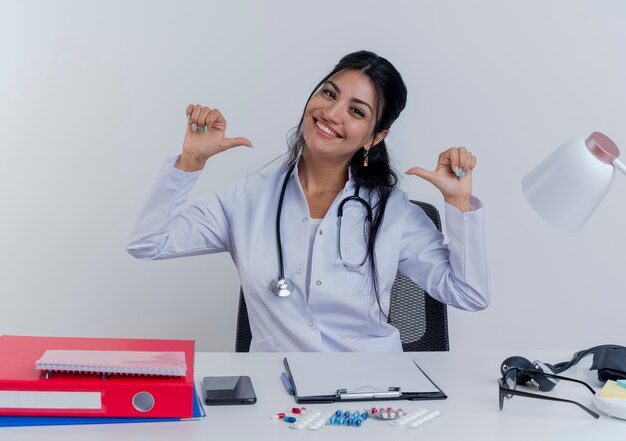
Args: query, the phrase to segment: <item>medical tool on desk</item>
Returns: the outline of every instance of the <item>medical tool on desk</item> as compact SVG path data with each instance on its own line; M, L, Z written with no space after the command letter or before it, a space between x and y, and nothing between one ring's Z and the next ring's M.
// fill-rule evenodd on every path
M522 385L526 383L531 383L539 390L544 392L551 391L557 384L561 380L579 383L587 388L592 394L596 395L595 399L596 403L600 401L593 388L581 380L557 375L577 364L581 359L589 354L593 354L593 362L590 369L598 371L598 380L604 382L611 380L618 380L626 377L626 347L618 345L601 345L580 351L574 354L571 360L553 364L545 363L537 360L533 362L521 356L515 356L509 357L502 362L500 369L502 377L499 381L499 388L500 410L502 410L505 398L509 399L515 395L532 398L537 398L546 400L566 402L577 405L595 418L599 418L598 414L587 407L575 401L517 390L517 385ZM609 414L615 416L612 405L608 412L600 406L597 406ZM618 411L619 417L626 417L626 410L623 414Z
M287 185L295 167L293 165L288 171L284 179L279 199L276 218L276 232L277 246L279 265L279 276L271 282L270 288L273 293L280 297L287 297L293 292L294 288L293 282L284 276L284 267L282 245L280 226L282 207ZM345 204L350 201L355 201L364 206L367 211L367 222L372 223L372 212L370 204L359 196L359 187L357 184L354 195L344 198L339 205L338 212L338 257L341 263L348 269L357 269L363 266L367 259L367 253L361 262L357 264L347 262L343 258L341 252L341 244L340 240L341 234L341 221L343 214L343 209Z
M591 348L579 351L574 354L571 360L552 364L546 363L536 360L532 363L524 357L516 356L509 357L502 362L500 369L502 375L510 368L513 367L530 371L530 375L522 375L517 378L517 384L524 384L529 381L541 391L551 391L558 382L558 381L548 375L560 374L575 365L584 357L588 355L593 355L593 362L590 370L597 370L598 380L602 382L609 380L617 380L622 378L626 378L626 347L619 345L599 345Z

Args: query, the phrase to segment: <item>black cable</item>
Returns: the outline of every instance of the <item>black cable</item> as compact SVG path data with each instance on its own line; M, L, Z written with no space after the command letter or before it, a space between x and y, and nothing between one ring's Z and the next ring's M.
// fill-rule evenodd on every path
M600 345L584 350L580 351L574 354L570 361L562 362L553 365L555 373L560 373L568 369L577 363L585 356L589 354L595 354L602 350L626 349L624 346L618 345Z

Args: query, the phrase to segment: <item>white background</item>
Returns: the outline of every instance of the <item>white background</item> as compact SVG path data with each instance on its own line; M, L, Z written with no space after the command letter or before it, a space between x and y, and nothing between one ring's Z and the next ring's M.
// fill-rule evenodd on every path
M584 230L574 235L559 232L540 219L527 204L521 192L521 177L564 141L600 129L626 150L626 5L618 1L326 1L19 1L0 2L0 334L178 338L196 339L199 350L233 351L238 285L237 273L228 255L214 255L155 262L137 262L124 250L131 228L164 158L180 152L187 103L201 103L220 108L229 120L229 136L248 136L256 147L229 151L211 160L191 197L197 197L270 161L286 150L286 134L298 121L311 87L346 53L366 48L386 57L401 71L409 90L408 107L393 127L388 145L400 173L412 166L434 167L438 153L449 146L466 145L479 159L473 191L485 202L493 301L488 309L477 314L449 309L451 348L580 348L603 343L625 343L623 319L626 302L623 281L625 263L624 204L626 197L626 176L617 175L613 187ZM420 179L406 176L402 184L413 199L427 200L442 209L442 196Z

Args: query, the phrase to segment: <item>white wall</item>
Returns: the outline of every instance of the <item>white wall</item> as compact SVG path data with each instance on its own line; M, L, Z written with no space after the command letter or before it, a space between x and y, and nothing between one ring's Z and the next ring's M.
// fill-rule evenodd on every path
M257 146L252 150L233 150L213 159L194 192L196 197L273 159L284 151L286 132L296 124L311 87L346 53L366 47L390 59L402 73L410 91L407 109L393 128L390 146L399 171L418 165L433 168L439 150L456 145L467 145L480 159L475 174L475 192L487 206L488 243L493 285L493 304L481 314L450 310L451 347L536 348L580 348L601 343L625 343L623 319L626 301L623 285L626 239L624 232L625 177L621 175L584 231L576 235L562 233L545 224L527 205L520 190L520 179L552 150L569 138L603 130L626 150L626 6L618 1L365 1L109 1L0 1L0 190L2 206L0 221L0 334L194 338L200 350L233 350L238 282L236 272L227 254L154 262L136 262L125 251L126 239L163 159L180 151L188 102L218 106L228 118L230 135L248 137ZM412 197L442 205L441 196L415 177L403 183Z

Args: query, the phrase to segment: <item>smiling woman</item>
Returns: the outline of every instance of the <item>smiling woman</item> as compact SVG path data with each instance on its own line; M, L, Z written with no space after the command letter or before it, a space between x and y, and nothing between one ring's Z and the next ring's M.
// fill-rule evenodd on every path
M370 79L361 72L353 70L343 70L336 74L326 81L322 87L309 101L305 110L303 124L303 133L307 147L307 153L324 155L335 162L342 161L347 165L358 149L362 148L368 151L374 145L378 145L387 134L387 129L374 134L377 114L372 106L376 103L376 91Z
M376 91L370 79L359 71L351 70L342 70L326 81L320 90L313 95L306 106L302 123L302 134L306 148L302 153L300 172L303 187L313 218L322 218L325 214L340 189L347 180L347 167L357 150L362 149L367 153L374 145L378 145L389 131L385 130L375 133L376 115L372 106L376 103ZM324 188L315 189L319 181L314 177L309 179L309 164L325 164L337 172L328 173L323 179ZM368 161L366 156L363 162Z
M197 105L187 106L188 123L181 154L166 161L143 211L127 251L141 259L157 259L229 251L237 267L246 299L252 334L251 351L402 351L398 330L380 318L388 314L390 290L398 270L406 274L439 301L467 310L481 310L490 303L484 240L482 203L471 195L472 172L477 160L465 147L449 148L440 154L435 171L415 167L406 171L433 183L444 195L448 245L422 209L410 203L406 193L397 188L397 176L390 166L385 140L390 128L405 107L407 91L401 76L389 61L371 52L361 51L346 55L312 91L299 123L291 138L286 163L268 176L249 172L236 186L214 193L185 208L192 187L211 156L237 146L252 146L248 138L226 138L226 120L218 109Z

